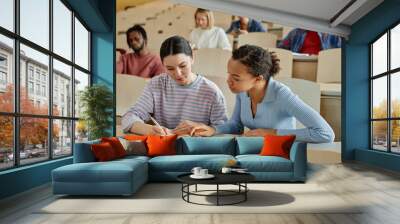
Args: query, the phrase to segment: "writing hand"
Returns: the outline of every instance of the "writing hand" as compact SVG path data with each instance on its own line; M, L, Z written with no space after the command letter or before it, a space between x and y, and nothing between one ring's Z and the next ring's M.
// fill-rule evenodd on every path
M173 128L173 133L177 134L178 135L186 135L190 134L191 130L195 127L201 125L201 123L199 123L187 120L183 120L185 121L180 122L178 126L174 129Z
M152 126L152 128L149 134L150 135L159 135L163 136L167 135L171 135L174 133L169 129L165 127L159 126L154 125L156 126Z

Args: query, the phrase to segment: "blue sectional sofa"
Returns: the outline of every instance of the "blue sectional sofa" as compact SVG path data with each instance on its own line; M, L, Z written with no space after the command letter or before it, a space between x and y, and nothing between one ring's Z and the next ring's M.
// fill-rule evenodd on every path
M306 178L307 161L306 152L306 142L295 142L292 146L290 153L290 160L280 157L258 155L263 145L263 137L210 137L206 138L188 137L178 138L176 145L178 155L150 157L142 156L128 156L121 159L105 162L96 162L89 145L100 142L96 141L75 144L74 163L56 169L52 171L53 194L84 195L131 195L147 182L175 181L178 175L189 172L194 167L199 166L208 169L212 172L217 172L232 159L236 160L241 167L246 169L256 177L256 181L263 182L274 182L278 181L293 182L304 182Z

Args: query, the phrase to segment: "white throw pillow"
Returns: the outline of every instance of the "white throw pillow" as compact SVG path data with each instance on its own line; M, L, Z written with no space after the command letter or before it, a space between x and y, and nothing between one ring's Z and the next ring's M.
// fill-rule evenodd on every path
M144 142L139 140L127 140L123 138L119 138L120 141L126 151L127 155L135 155L146 156L147 154L147 150L146 146Z

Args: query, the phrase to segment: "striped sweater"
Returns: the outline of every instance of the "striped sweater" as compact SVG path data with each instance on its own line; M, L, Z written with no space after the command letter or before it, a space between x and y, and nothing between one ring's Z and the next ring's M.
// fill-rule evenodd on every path
M251 107L251 100L247 93L244 92L237 94L235 107L232 115L229 121L224 124L216 126L217 133L242 134L245 127L252 129L262 128L263 129L276 129L278 135L296 135L296 140L301 141L318 143L331 142L334 140L334 133L332 129L321 115L304 102L285 85L271 78L268 84L264 98L257 106L257 111L253 118ZM296 129L296 119L306 127Z
M189 85L183 86L178 84L166 74L162 74L151 79L144 89L142 94L134 105L122 116L122 127L124 132L129 132L134 122L144 122L150 120L150 115L154 117L160 125L172 129L176 127L182 120L187 120L204 123L210 125L219 125L227 121L225 99L220 89L212 82L200 75L197 75L196 80Z

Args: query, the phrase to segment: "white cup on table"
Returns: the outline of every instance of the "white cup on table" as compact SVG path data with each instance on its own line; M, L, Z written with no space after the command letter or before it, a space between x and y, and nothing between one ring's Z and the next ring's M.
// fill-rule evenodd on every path
M200 172L200 176L207 176L208 174L208 169L201 169Z
M201 174L202 167L196 167L192 168L191 172L195 175L198 176L202 175Z

